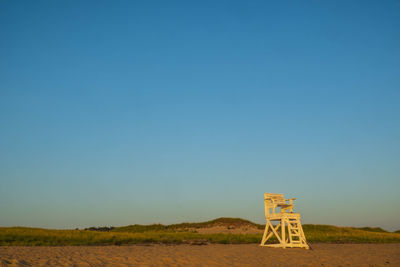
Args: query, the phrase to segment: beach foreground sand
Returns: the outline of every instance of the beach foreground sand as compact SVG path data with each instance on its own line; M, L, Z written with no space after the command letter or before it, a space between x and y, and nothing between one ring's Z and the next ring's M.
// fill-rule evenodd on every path
M226 245L210 244L208 245L154 245L142 246L138 245L128 246L96 246L74 247L69 246L63 247L0 247L0 258L1 266L135 266L400 266L400 244L312 244L313 250L295 249L281 249L260 247L256 244L234 245Z

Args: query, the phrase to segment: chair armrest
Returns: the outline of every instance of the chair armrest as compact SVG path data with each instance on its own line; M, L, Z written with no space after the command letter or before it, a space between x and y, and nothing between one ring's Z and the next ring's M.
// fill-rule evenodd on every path
M291 199L287 199L284 201L289 201L289 203L293 209L293 207L294 203L293 203L296 198L289 198Z

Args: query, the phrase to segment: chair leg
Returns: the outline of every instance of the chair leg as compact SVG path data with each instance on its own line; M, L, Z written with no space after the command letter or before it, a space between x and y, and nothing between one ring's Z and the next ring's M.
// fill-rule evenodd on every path
M265 229L262 240L260 245L262 246L265 245L265 244L267 240L267 236L269 228L269 224L267 220Z

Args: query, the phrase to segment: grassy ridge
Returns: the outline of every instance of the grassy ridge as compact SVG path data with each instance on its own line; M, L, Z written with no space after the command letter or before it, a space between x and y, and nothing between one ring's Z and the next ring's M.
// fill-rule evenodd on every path
M159 224L145 225L138 225L138 224L120 227L110 227L108 231L117 232L131 232L138 233L136 232L159 231L171 231L175 232L180 231L190 231L190 229L206 228L214 226L241 227L252 227L260 229L264 229L266 225L257 224L250 221L239 218L218 218L213 220L204 222L194 223L185 223L166 225ZM92 227L87 229L92 230L104 229L106 227L102 227L97 229Z
M163 225L159 224L151 225L134 225L122 227L110 228L105 227L97 228L89 228L92 230L53 230L37 228L15 227L0 227L0 245L26 245L30 246L53 245L61 246L66 245L114 245L156 243L173 244L187 243L192 244L215 243L227 244L252 243L259 243L263 234L225 234L221 233L209 234L203 234L197 233L195 229L214 226L239 227L250 227L263 229L264 225L259 225L246 220L231 218L220 218L215 220L201 223L186 223L170 225ZM323 225L307 225L306 223L303 227L308 242L361 243L400 243L400 233L393 233L387 232L379 228L364 228L342 227Z

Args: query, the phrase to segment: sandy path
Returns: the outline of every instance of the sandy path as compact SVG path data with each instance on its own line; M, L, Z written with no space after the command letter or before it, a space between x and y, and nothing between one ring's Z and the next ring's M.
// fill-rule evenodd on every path
M1 267L6 266L400 266L400 244L313 244L313 250L295 249L281 249L260 247L254 244L248 245L212 245L194 246L188 245L116 246L62 247L0 247L0 257Z

